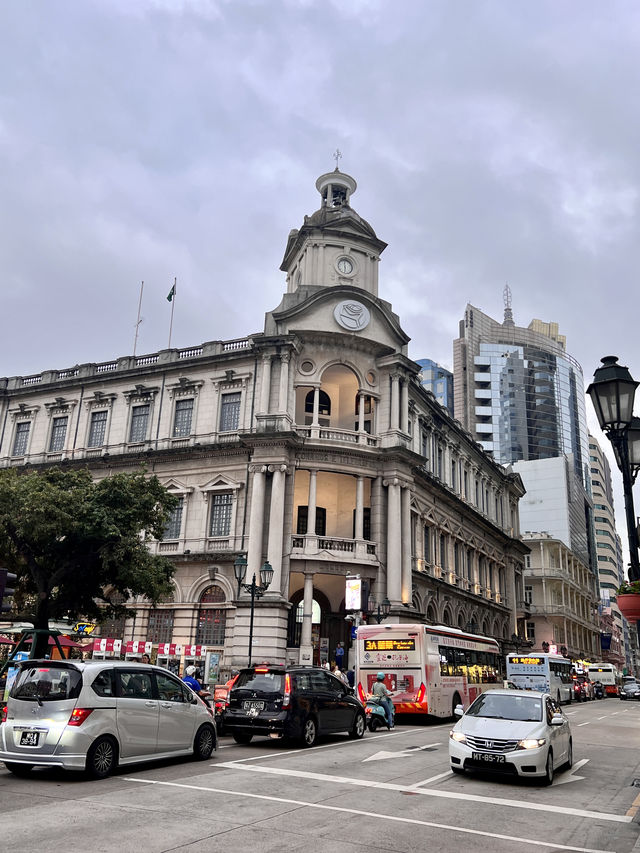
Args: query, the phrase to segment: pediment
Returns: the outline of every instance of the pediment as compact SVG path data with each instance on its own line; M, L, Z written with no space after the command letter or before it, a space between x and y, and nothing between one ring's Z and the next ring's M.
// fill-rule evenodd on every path
M215 476L215 477L199 487L202 492L206 492L224 490L236 490L242 487L243 484L222 473Z

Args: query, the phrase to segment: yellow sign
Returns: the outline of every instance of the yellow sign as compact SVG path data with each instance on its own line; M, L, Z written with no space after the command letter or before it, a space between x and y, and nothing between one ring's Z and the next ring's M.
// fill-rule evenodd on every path
M81 622L77 622L72 629L72 633L88 636L92 634L97 627L96 623Z
M365 639L365 651L415 651L415 639Z
M509 659L510 664L521 664L535 666L540 666L544 664L544 659L537 657L520 657L511 655Z

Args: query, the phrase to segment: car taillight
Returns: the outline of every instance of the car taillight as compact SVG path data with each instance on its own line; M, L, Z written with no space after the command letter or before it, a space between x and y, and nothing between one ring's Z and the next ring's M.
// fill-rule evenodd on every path
M287 672L285 675L284 690L284 694L282 707L284 708L289 707L290 703L291 695L291 680L290 676Z
M80 726L86 720L88 716L92 713L93 709L85 708L75 708L72 713L68 722L68 726Z
M416 699L417 704L418 703L422 703L424 700L426 692L426 687L424 683L421 683Z
M255 667L254 672L257 673L268 673L269 671L267 667Z
M7 707L5 704L2 708L0 719L0 724L6 722L7 718Z
M363 704L366 703L366 696L363 689L362 685L359 681L358 686L358 697Z

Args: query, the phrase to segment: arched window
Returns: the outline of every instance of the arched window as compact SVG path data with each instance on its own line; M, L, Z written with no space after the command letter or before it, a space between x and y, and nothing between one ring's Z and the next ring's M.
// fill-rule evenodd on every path
M319 409L318 414L321 416L330 416L331 412L331 402L330 398L326 392L319 390ZM313 414L313 404L315 391L311 389L306 396L305 401L305 414Z
M201 594L195 644L209 646L224 646L226 626L226 609L213 606L226 603L226 597L223 589L219 586L214 584L206 588Z

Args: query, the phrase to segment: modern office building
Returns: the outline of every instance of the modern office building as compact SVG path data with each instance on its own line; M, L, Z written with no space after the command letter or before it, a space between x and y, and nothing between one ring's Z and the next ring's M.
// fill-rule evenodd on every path
M385 244L350 205L356 181L337 170L319 177L320 208L289 234L282 265L285 292L278 307L266 313L263 330L235 340L216 340L193 346L0 380L0 466L88 466L97 479L144 464L180 499L163 538L151 547L172 559L176 567L173 595L154 608L144 599L128 602L136 617L102 626L102 638L150 642L164 654L215 652L222 671L247 662L249 632L252 623L254 660L317 662L351 639L345 611L345 577L358 575L369 584L370 598L362 602L364 618L388 597L391 621L424 621L477 630L507 642L522 619L524 547L518 532L518 502L524 492L520 477L497 464L418 382L420 367L407 356L408 339L390 303L378 296L378 271ZM248 594L238 586L233 569L246 554L248 583L267 560L275 571L267 592L255 602L255 621Z
M430 359L417 359L416 363L420 365L421 370L418 378L422 385L434 394L439 403L453 416L453 373L447 369Z
M567 352L565 337L559 333L557 324L533 320L527 328L515 325L511 308L510 292L506 287L503 323L496 321L468 303L454 346L454 412L457 419L498 462L512 467L522 478L527 493L519 506L521 530L532 536L543 534L561 542L591 574L592 579L580 593L588 600L595 588L596 559L591 491L584 383L581 367ZM597 620L590 609L588 614L595 632Z

